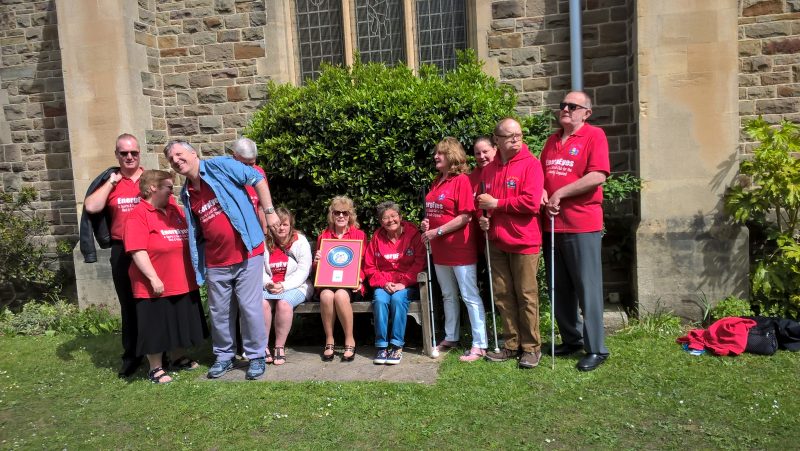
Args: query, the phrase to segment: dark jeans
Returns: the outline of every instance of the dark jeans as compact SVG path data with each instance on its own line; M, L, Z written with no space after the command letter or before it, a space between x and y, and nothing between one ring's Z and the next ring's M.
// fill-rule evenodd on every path
M120 305L121 320L122 326L122 341L123 353L122 357L123 361L133 360L138 357L136 352L138 333L138 327L136 309L136 304L133 299L131 283L128 272L129 267L132 263L132 259L124 250L123 242L116 240L112 242L110 262L113 281Z

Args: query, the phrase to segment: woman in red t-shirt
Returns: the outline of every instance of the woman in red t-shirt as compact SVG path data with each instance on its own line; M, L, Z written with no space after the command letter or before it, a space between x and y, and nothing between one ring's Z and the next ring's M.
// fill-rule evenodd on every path
M364 290L364 271L363 267L364 253L367 246L366 234L360 230L353 201L345 196L338 196L333 198L328 208L328 226L318 237L314 260L315 266L321 256L321 244L323 239L349 239L362 241L360 260L359 286L354 289L332 288L323 288L319 293L322 320L326 338L326 343L322 355L323 361L331 361L334 357L334 339L333 335L334 323L337 317L341 323L345 338L345 345L341 360L347 362L352 361L355 357L355 342L353 332L353 314L351 302L363 300Z
M294 308L309 298L313 291L312 285L308 280L312 263L311 249L306 237L295 229L295 217L289 210L279 206L275 211L280 221L277 230L269 229L266 239L263 280L264 285L263 304L267 336L269 336L273 315L275 324L275 339L274 358L267 352L267 361L271 360L276 365L285 364L285 343L292 325Z
M484 354L488 344L485 325L485 310L478 291L476 280L477 246L473 229L469 224L475 212L474 199L471 183L465 173L467 169L465 151L457 139L448 136L436 145L434 160L436 169L439 173L426 197L426 216L421 225L423 240L430 243L435 270L442 292L445 316L445 337L437 348L442 352L458 345L460 329L459 325L460 311L458 300L459 293L466 306L472 330L472 347L461 357L461 361L472 361L480 359Z
M183 211L172 199L173 182L171 173L158 170L147 170L141 176L139 182L141 201L130 214L126 222L123 240L126 252L130 253L134 264L128 269L136 305L138 333L137 354L147 356L150 368L148 376L151 382L161 384L171 382L171 378L165 370L162 353L169 351L173 360L171 365L173 369L191 370L198 368L198 363L185 355L184 349L201 344L208 335L208 328L202 306L194 272L190 262L188 242L188 228Z

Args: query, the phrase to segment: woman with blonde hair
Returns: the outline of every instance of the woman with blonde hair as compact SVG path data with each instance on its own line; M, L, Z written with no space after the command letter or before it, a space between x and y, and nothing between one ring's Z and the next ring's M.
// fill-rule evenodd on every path
M126 223L123 240L125 249L131 256L134 264L129 268L138 321L138 333L137 354L146 355L150 368L148 377L151 382L161 384L171 382L171 378L165 369L166 363L162 361L162 354L169 351L173 360L171 365L173 369L191 370L198 368L198 363L185 355L184 349L201 344L208 335L208 329L189 253L187 223L183 212L172 199L173 178L170 173L158 170L148 170L143 172L139 180L141 200L130 214Z
M274 357L267 348L267 360L276 365L285 364L285 343L292 325L294 308L308 299L313 292L312 284L308 280L312 264L310 244L304 235L295 229L295 217L287 208L280 207L275 210L280 222L276 229L269 229L266 238L266 249L263 278L264 286L264 294L263 305L266 329L268 337L273 319L275 323L275 338Z
M472 347L459 359L463 361L474 361L483 357L488 344L485 325L485 310L477 288L476 277L477 252L476 233L469 224L475 212L472 186L467 175L466 155L462 145L456 138L446 137L436 145L434 157L435 168L439 173L426 196L426 214L421 226L424 241L430 243L435 270L442 292L445 317L445 337L437 347L439 351L445 351L458 346L460 329L460 309L458 301L459 294L466 305L472 331Z
M335 321L338 317L344 332L344 351L341 357L342 362L349 362L354 360L356 347L353 332L353 314L351 302L363 300L364 292L364 277L363 266L364 252L367 246L366 234L360 230L353 201L345 196L337 196L332 199L328 208L328 226L319 236L317 242L317 249L314 260L315 264L319 261L321 255L320 248L323 239L339 239L362 240L362 244L360 257L362 263L359 275L359 285L356 289L333 288L324 288L319 292L321 315L326 337L325 346L322 355L323 361L332 361L335 355L334 330Z

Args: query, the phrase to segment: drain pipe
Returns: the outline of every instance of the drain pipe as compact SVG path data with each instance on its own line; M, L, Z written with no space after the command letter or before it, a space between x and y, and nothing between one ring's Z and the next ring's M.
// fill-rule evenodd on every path
M571 80L572 86L572 91L583 91L582 45L582 31L581 8L581 0L569 0L570 43Z

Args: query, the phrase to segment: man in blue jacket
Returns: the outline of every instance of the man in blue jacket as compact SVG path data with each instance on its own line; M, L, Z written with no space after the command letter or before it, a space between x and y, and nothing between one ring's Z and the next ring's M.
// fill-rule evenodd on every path
M164 147L164 154L173 169L187 179L181 193L181 199L185 209L189 231L190 253L198 284L207 283L213 347L216 361L208 372L208 378L219 378L234 367L237 308L240 314L244 352L250 363L246 375L247 379L255 379L264 374L267 339L262 307L262 281L264 242L264 233L253 205L245 187L253 185L270 227L276 227L279 222L273 206L268 186L264 177L254 169L241 163L230 157L217 157L200 161L195 149L188 142L172 141ZM234 295L238 302L230 302Z

